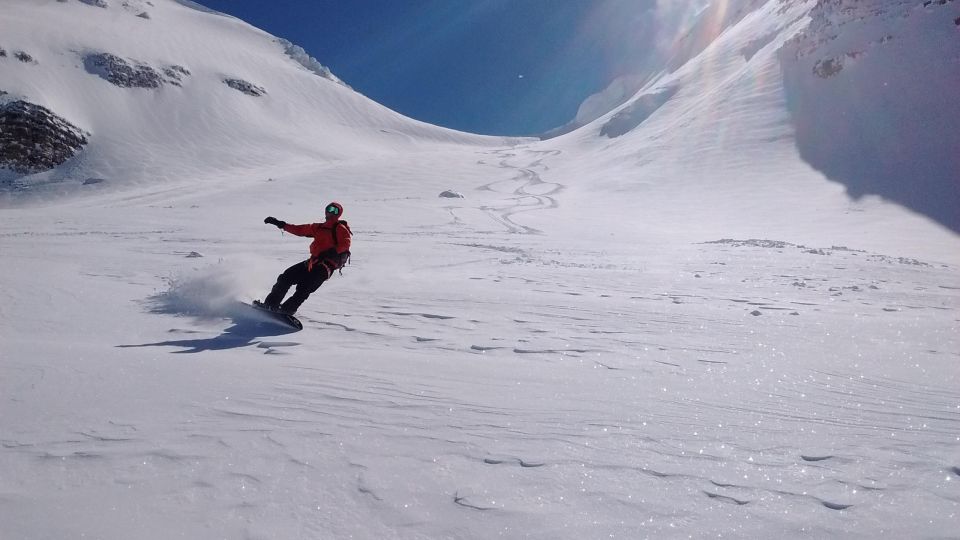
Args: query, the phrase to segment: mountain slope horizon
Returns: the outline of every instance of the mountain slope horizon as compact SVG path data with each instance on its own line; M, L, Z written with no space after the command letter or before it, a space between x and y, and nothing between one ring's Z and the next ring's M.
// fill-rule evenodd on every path
M103 180L100 189L132 183L160 183L171 178L257 168L294 161L312 163L357 157L379 146L385 151L414 150L418 144L471 143L482 145L506 144L510 139L464 134L406 118L357 94L297 46L259 30L235 18L208 10L196 3L176 1L101 3L11 0L3 13L4 35L0 46L12 53L0 59L1 101L9 103L20 99L46 108L88 135L88 142L76 157L49 170L22 169L19 174L4 173L4 185L26 191L52 186L61 190L92 178ZM204 164L202 170L191 171L184 163ZM200 151L206 156L203 161L188 158ZM15 59L22 53L29 62Z

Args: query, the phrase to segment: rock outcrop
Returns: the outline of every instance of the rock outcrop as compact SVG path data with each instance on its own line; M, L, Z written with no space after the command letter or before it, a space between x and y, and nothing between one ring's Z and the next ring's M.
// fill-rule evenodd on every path
M167 76L166 82L176 86L182 86L183 78L191 75L190 70L178 65L174 65L163 68L163 73Z
M223 82L232 88L250 96L258 97L266 94L266 90L263 88L241 79L228 78L223 80Z
M184 77L192 75L188 69L179 65L170 65L157 69L143 62L134 60L130 61L109 53L101 52L86 55L83 59L85 68L87 72L98 76L117 86L124 88L140 88L155 89L167 84L182 86Z
M132 64L121 58L109 53L94 53L84 56L84 65L87 72L98 76L117 86L125 88L159 88L164 81L159 72L152 67L143 63L137 62Z
M88 134L43 106L20 100L16 100L0 105L0 168L6 168L18 173L27 174L45 171L57 167L76 155L87 142Z

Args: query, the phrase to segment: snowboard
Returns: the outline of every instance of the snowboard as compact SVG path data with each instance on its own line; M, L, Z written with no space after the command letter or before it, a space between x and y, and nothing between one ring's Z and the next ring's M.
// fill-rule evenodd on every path
M255 300L249 305L253 308L263 313L266 313L279 322L289 326L298 330L302 330L303 326L300 320L293 315L269 308L260 303L258 300Z

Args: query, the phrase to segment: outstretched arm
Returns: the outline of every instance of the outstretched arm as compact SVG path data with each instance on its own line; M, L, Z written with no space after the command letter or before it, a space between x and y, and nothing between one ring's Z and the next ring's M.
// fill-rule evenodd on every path
M264 219L264 223L273 225L285 231L298 236L309 237L314 236L314 232L315 224L296 225L287 223L271 216Z
M307 237L312 237L315 235L315 231L317 224L304 224L302 225L286 224L281 228L285 231L298 236Z

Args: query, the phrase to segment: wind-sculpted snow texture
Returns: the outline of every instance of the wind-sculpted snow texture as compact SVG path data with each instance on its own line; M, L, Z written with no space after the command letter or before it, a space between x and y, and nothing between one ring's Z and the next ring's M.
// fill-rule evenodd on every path
M874 196L855 200L801 159L777 51L809 24L812 4L768 2L727 18L715 37L681 67L652 80L637 98L657 88L680 88L664 104L615 139L599 130L634 99L580 129L548 141L512 141L455 133L401 117L290 61L271 36L185 1L150 0L119 18L137 33L101 18L125 7L7 0L0 35L5 49L36 51L37 65L0 57L4 99L31 97L93 134L81 157L44 174L19 177L30 194L3 201L0 224L0 537L129 539L506 538L948 538L955 535L960 502L960 237L929 219ZM297 224L316 221L328 200L342 201L354 234L352 264L330 280L297 312L305 330L295 333L245 304L266 294L280 271L307 255L308 242L261 223L268 214ZM57 47L72 42L154 66L184 66L180 87L120 88L91 75ZM254 99L224 85L225 77L261 82L270 93ZM836 85L861 60L822 80L810 61L804 76ZM67 19L75 23L48 28L34 21Z

